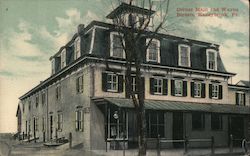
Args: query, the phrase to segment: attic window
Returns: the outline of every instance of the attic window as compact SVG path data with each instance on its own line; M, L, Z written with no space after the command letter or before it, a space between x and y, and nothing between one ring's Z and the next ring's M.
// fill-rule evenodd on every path
M66 65L66 49L63 49L61 53L61 69L65 67Z
M147 52L147 61L150 62L155 62L160 63L160 41L156 39L152 39L151 43L149 43L151 39L147 39L146 41L146 45L148 45Z
M51 61L52 74L55 74L55 60L54 57Z
M184 44L180 44L179 46L178 44L178 49L179 59L178 63L179 61L179 66L191 67L190 66L190 46Z
M216 51L212 49L207 49L206 53L207 57L207 69L210 70L217 70L217 51Z
M80 49L81 51L80 44L80 37L79 37L75 39L75 46L74 44L75 52L75 59L79 58L81 55Z

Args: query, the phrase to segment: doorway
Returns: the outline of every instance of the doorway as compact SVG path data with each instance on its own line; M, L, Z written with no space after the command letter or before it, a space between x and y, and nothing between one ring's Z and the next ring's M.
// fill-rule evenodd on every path
M182 140L184 138L183 135L183 113L181 112L174 112L173 115L173 140ZM183 142L174 142L173 144L174 148L182 148L183 146Z

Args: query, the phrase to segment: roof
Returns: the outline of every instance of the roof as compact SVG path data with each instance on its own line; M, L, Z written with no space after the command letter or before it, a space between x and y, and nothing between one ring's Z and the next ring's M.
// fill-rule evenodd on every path
M151 14L155 13L155 11L148 9L143 8L136 6L125 3L123 3L120 5L109 14L106 17L110 19L112 19L116 17L118 17L116 16L124 12L137 13L138 13L146 15L153 15Z
M243 86L250 87L250 81L242 80L241 80L237 83L236 84L236 85L241 86Z
M232 114L250 114L250 107L246 106L242 106L226 104L220 104L202 103L186 102L180 101L176 101L156 100L147 100L146 98L145 103L145 109L150 110L157 110L176 111L190 111L209 112L219 113ZM126 108L134 108L133 104L132 99L118 98L96 98L92 100L97 101L97 105L98 104L110 103L119 107Z

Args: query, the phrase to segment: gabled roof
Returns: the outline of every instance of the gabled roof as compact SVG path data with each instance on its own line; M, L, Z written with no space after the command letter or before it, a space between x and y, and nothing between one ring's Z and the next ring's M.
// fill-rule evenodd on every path
M242 80L241 80L237 83L236 84L236 85L241 86L243 86L250 87L250 81Z
M116 17L125 12L136 13L147 15L151 15L155 13L155 11L148 9L143 8L136 6L125 3L123 3L120 5L109 14L106 17L110 19L116 18Z

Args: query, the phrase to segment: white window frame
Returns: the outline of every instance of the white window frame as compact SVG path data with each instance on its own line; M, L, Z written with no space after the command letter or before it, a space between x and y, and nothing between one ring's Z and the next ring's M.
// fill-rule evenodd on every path
M194 82L194 97L201 97L202 86L200 82Z
M41 100L43 106L46 102L46 96L45 91L42 91L41 96Z
M175 96L183 96L183 80L176 80L174 81L175 89ZM177 83L180 83L180 88L177 88ZM180 91L180 92L179 93L179 91Z
M146 45L148 45L148 46L147 49L146 54L147 62L155 62L160 63L160 41L156 39L152 39L152 40L150 44L152 44L152 42L156 42L157 43L157 47L156 52L157 50L157 57L156 55L157 60L153 60L149 58L150 48L148 47L151 47L147 44L149 44L149 43L151 39L149 38L147 38L146 41Z
M75 127L76 131L84 131L84 124L83 126L84 122L84 117L83 110L81 109L77 110L75 112Z
M208 49L206 50L207 64L207 68L208 70L212 70L217 71L217 51L213 49ZM210 62L209 59L209 53L214 53L214 58L215 56L214 61L214 69L210 68L209 67Z
M62 85L58 84L56 86L56 100L60 100L61 98L61 86Z
M163 79L158 77L154 77L154 94L158 95L162 95L163 93ZM155 89L156 87L156 91L155 93Z
M76 88L77 86L78 88L77 93L82 93L84 89L84 79L82 74L81 76L79 76L76 78L77 84ZM81 82L81 83L80 84L80 82Z
M135 92L136 92L136 77L133 76L131 81L133 82L131 82L132 86L132 91Z
M62 131L63 125L63 116L62 112L59 112L57 115L57 129L58 131Z
M245 105L244 102L244 94L246 93L242 92L237 92L238 96L238 99L237 104L240 105Z
M219 85L217 84L212 84L212 93L211 91L212 95L211 94L212 98L213 99L218 99L219 97Z
M55 59L54 57L51 61L51 66L52 72L51 70L52 74L55 74Z
M123 34L116 32L111 32L110 35L110 55L111 57L120 58L125 58L125 51L123 47L122 48L123 54L122 52L122 57L120 57L114 56L114 47L113 49L114 44L113 39L114 41L114 36L117 35L122 37L122 41L124 46L125 46L125 42L123 36Z
M82 38L78 37L75 39L74 46L75 56L75 60L79 58L81 55L81 39Z
M189 45L183 44L179 44L178 47L178 52L179 56L178 60L179 66L190 67L191 65L190 55L190 51L191 49ZM182 56L181 53L182 55L181 48L183 47L188 48L187 53L188 60L188 64L187 65L183 64L182 63L182 58L181 60Z
M66 65L66 49L64 48L61 53L61 69L65 67Z
M114 92L118 92L118 88L119 82L118 83L119 79L118 81L118 75L114 73L107 73L107 87L107 91ZM108 78L109 79L108 77L111 76L111 80L109 82ZM110 83L110 87L112 88L108 88L108 87Z

